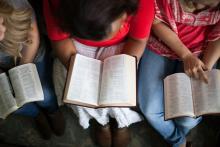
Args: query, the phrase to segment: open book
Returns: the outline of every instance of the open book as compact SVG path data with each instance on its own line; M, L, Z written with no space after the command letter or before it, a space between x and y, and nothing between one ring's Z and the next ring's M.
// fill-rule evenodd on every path
M40 101L44 99L44 97L39 77L35 64L29 63L30 64L26 64L15 67L9 70L8 73L9 76L5 73L0 74L0 87L1 85L0 92L0 118L5 118L11 113L26 103L32 102L35 101Z
M184 73L177 73L169 76L165 78L164 82L165 104L165 120L177 117L186 116L195 117L206 114L213 114L220 113L220 70L214 69L214 70L207 72L208 77L209 81L208 84L204 83L203 81L194 79L195 78L190 78Z
M112 56L105 59L103 62L99 60L91 58L76 54L76 56L71 58L70 66L69 68L66 85L64 93L64 102L79 105L90 107L96 107L119 106L136 106L136 58L125 54Z

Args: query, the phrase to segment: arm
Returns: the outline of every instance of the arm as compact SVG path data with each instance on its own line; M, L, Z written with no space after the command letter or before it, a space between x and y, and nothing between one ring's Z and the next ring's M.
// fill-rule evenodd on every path
M187 75L192 76L196 78L202 79L203 81L207 82L207 77L203 70L205 70L207 69L202 61L197 57L192 54L190 50L186 47L175 33L167 26L163 23L158 21L154 23L152 29L155 35L161 39L168 47L178 55L183 62L184 64L184 70Z
M39 46L39 42L40 42L38 29L37 22L35 21L33 21L31 25L31 28L28 35L28 39L29 41L25 44L23 49L22 50L21 55L22 53L22 57L19 64L24 64L33 62L34 59L37 53Z
M69 34L62 31L60 27L54 14L54 10L52 10L50 4L48 0L44 0L43 3L43 11L45 19L46 27L48 36L51 41L51 45L56 55L63 65L68 69L71 56L76 54L76 50L72 40L69 38ZM51 1L51 3L53 6L57 8L59 6L57 2L59 1L57 0Z
M124 50L123 48L122 53L137 57L138 62L139 61L143 53L147 42L147 38L141 39L128 38L128 39L125 44L124 46Z
M60 41L51 41L52 48L53 48L57 56L64 66L68 69L71 56L72 56L76 54L76 49L74 45L72 40L68 38Z
M132 55L137 57L138 62L139 61L145 49L152 25L152 23L154 19L155 14L154 5L154 0L139 0L138 8L136 12L132 17L130 24L130 26L129 35L127 40L125 43L124 48L122 52L126 54Z
M155 35L159 38L173 51L183 60L186 56L192 54L188 48L183 44L179 38L167 25L162 22L156 20L152 26L152 30Z
M203 61L209 70L211 70L214 65L220 57L220 39L218 39L218 40L210 42L209 43L207 49L206 49L203 57Z

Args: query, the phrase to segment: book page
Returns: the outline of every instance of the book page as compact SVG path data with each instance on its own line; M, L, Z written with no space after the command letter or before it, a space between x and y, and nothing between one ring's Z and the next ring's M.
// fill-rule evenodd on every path
M79 102L83 104L87 104L97 105L97 103L99 95L99 91L100 85L99 85L101 69L102 67L102 62L98 60L77 54L75 58L75 61L72 57L72 61L70 65L71 66L68 73L67 83L64 96L64 100L75 102ZM74 65L73 64L74 61Z
M165 119L168 119L181 116L194 116L193 104L192 95L190 78L184 73L176 73L165 78L164 80L164 84L165 110Z
M100 97L99 104L103 105L128 106L135 106L136 104L136 60L133 56L123 55L118 55L107 58L104 62L103 69L101 87Z
M3 74L0 74L0 86L1 84L0 93L0 118L4 118L12 112L16 110L18 108L16 102L14 98L12 89L8 78L6 74L5 73L1 73Z
M216 69L209 72L207 72L209 81L208 84L205 83L200 80L192 79L192 84L193 94L195 101L195 111L197 115L200 115L210 113L220 113L220 70L219 70Z
M30 64L26 64L18 66L9 70L9 74L12 85L14 90L15 96L16 101L18 106L21 106L26 103L31 102L38 101L42 101L44 98L44 96L40 80L35 64L29 63Z

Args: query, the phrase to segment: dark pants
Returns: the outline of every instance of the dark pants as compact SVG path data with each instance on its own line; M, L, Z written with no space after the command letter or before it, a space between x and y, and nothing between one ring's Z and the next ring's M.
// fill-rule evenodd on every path
M45 47L41 47L41 49L39 49L39 52L35 60L35 64L36 64L39 75L43 90L44 96L44 100L42 101L30 103L24 105L14 113L27 116L36 117L38 114L40 109L42 108L47 111L49 112L53 112L57 110L58 109L57 100L54 89L52 79L52 60L50 56L49 55L48 51L46 51Z

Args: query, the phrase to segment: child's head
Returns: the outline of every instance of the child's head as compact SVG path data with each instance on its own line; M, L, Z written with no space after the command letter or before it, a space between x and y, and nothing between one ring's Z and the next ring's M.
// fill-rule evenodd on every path
M60 24L61 29L65 32L69 33L73 36L84 39L93 40L103 40L108 39L114 36L119 30L123 22L127 18L127 14L131 14L135 12L138 4L138 0L60 0L60 4L58 10L57 17Z
M219 8L220 7L219 3L220 5L220 0L185 0L188 2L192 4L195 9L195 10L200 11L208 9L217 8Z
M7 53L15 57L17 57L20 55L20 51L23 43L28 40L28 31L30 30L31 24L31 17L32 13L30 9L15 10L12 6L7 3L7 0L0 0L0 15L4 20L3 24L5 25L6 29L5 33L4 38L1 42L0 40L0 51L6 52Z

